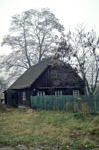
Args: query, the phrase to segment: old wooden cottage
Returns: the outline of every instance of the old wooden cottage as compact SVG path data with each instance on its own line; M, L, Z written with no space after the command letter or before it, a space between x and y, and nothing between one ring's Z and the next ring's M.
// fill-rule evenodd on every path
M63 62L64 61L59 60L54 57L50 57L41 61L41 62L35 65L30 68L13 83L8 89L5 93L5 100L6 104L8 104L12 106L16 106L23 105L31 106L30 101L31 96L35 96L56 95L56 96L63 95L80 95L84 94L84 84L82 80L78 74L76 72L70 65Z

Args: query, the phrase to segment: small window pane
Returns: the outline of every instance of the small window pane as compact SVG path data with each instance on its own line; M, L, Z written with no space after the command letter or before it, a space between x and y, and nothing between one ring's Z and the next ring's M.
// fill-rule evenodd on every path
M55 96L62 96L62 91L58 90L60 91L55 91Z
M23 93L22 97L23 95L23 100L26 100L26 93L24 91Z
M37 94L37 96L45 96L45 91L38 91Z
M73 95L79 95L79 90L73 90Z
M37 92L37 96L40 96L39 93L40 92Z

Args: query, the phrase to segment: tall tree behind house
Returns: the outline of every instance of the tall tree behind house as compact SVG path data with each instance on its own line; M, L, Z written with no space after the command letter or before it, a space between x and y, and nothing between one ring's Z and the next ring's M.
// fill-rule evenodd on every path
M23 71L31 67L32 65L37 63L41 61L43 59L42 58L46 57L53 52L54 49L56 44L59 40L60 37L63 36L64 27L59 23L59 21L51 11L47 8L45 8L40 11L33 9L26 11L20 14L18 14L12 17L11 27L10 29L10 33L4 37L2 44L2 46L5 45L7 45L11 47L12 51L9 55L4 58L1 64L1 68L5 67L6 69L10 74L10 76L14 76L12 77L18 76L23 73Z

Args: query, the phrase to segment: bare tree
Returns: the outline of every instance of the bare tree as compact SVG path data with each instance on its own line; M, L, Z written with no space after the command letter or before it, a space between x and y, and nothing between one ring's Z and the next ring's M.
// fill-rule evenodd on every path
M43 57L46 57L51 54L54 50L56 44L61 36L63 36L64 27L60 24L58 19L55 16L49 9L43 9L40 11L32 9L31 10L23 12L24 13L18 14L12 17L12 21L9 35L6 35L3 40L2 45L7 45L11 47L12 51L9 55L4 58L1 64L2 67L6 67L6 70L10 72L11 72L12 75L18 75L24 71L24 69L27 69L31 67L32 65L37 63L41 61Z
M67 32L66 36L61 38L59 43L58 46L58 47L55 54L56 56L57 57L64 61L68 62L69 64L71 60L72 50L72 46L70 42L71 36L71 32L69 32L71 31Z
M59 48L62 56L63 52L63 51L61 53L61 50L63 50L65 51L65 58L68 58L69 55L69 63L75 67L75 69L81 76L83 80L85 86L85 90L86 94L94 95L96 90L96 87L99 76L99 43L99 39L96 34L94 30L92 30L88 32L84 29L86 29L83 25L79 24L75 30L75 32L69 32L68 37L69 45L66 41L64 46ZM65 60L67 59L63 59ZM66 40L67 42L67 39Z
M7 84L2 76L0 78L0 92L2 92L7 89Z
M86 32L84 27L81 24L76 31L77 31L77 35L73 36L73 38L75 43L75 47L73 55L76 59L78 67L78 69L82 77L85 84L86 92L87 94L94 95L96 88L96 86L99 74L99 52L98 54L99 46L99 37L98 39L94 30L89 31L91 32Z

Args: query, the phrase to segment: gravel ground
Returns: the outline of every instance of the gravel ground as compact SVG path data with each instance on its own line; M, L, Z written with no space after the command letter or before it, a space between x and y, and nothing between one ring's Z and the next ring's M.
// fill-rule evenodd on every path
M6 147L0 148L0 150L35 150L33 149L38 150L39 150L41 149L29 148L28 148L24 145L19 145L14 148L8 147Z
M41 150L45 149L50 150L58 150L58 147L52 147L46 146L48 147L44 146L46 147L32 147L28 148L24 145L19 145L13 148L9 147L4 147L0 148L0 150Z

